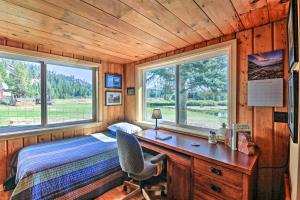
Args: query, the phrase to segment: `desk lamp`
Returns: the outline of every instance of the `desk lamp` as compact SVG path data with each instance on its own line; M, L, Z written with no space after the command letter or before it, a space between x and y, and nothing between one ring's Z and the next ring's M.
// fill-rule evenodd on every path
M158 119L162 119L162 117L161 110L159 109L153 109L152 118L153 119L157 120L156 121L155 130L158 130L157 121Z

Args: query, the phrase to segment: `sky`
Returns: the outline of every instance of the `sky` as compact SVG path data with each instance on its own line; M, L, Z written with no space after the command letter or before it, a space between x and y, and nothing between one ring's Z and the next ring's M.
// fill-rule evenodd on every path
M275 50L277 51L263 53L259 54L249 55L248 58L249 60L257 65L262 66L266 66L271 65L280 62L284 61L283 60L283 51L281 50Z
M79 79L87 82L91 84L92 84L92 70L88 70L79 68L71 67L65 67L57 65L49 64L47 64L47 71L51 71L57 73L57 74L61 74L69 76L73 76L77 79Z

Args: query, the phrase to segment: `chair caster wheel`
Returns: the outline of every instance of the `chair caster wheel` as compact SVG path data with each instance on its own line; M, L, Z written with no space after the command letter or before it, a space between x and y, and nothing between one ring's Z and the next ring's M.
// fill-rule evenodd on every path
M124 185L123 186L123 191L128 192L128 186Z

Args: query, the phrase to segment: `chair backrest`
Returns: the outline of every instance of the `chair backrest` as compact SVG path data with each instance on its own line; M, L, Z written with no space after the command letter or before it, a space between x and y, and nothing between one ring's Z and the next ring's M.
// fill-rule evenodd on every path
M144 167L144 159L142 149L138 141L134 135L125 133L121 131L117 131L116 138L117 138L118 150L119 159L121 167L123 171L132 174L138 174L143 171Z

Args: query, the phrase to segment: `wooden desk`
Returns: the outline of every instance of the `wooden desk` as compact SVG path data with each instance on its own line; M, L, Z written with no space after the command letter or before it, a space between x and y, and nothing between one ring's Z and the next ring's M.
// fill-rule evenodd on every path
M249 199L254 199L256 191L255 189L256 181L258 155L254 156L248 156L237 151L233 151L222 143L214 145L208 143L207 140L196 137L185 135L163 130L156 131L154 130L146 130L135 134L143 147L159 152L164 153L168 155L168 163L167 167L168 175L168 199L176 200L199 199L240 199L244 200ZM156 134L161 135L171 135L173 138L166 140L160 140L155 138ZM199 143L201 146L192 146L193 143Z

